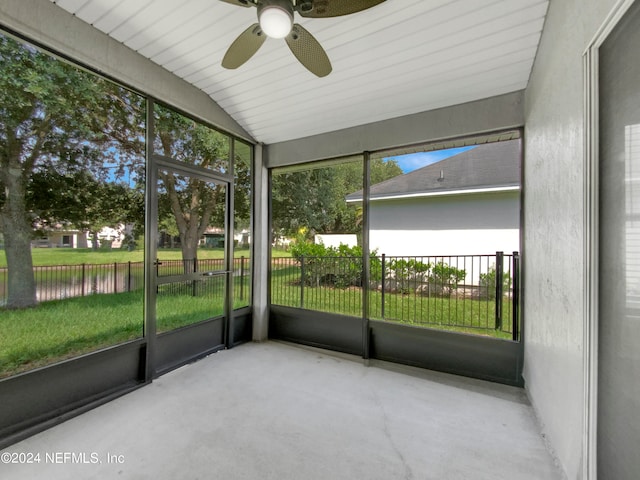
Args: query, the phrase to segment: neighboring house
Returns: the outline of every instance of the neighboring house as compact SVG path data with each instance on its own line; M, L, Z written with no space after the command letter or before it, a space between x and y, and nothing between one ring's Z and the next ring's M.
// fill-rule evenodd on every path
M223 228L215 227L209 227L205 232L202 239L200 241L200 246L203 246L207 248L224 248L225 232ZM247 248L250 244L250 231L243 229L234 233L234 246L241 248Z
M247 229L243 229L240 231L234 233L234 243L240 248L249 248L251 241L251 232Z
M78 230L71 229L67 229L63 227L46 229L41 237L40 235L32 241L32 247L57 248L55 247L74 248L78 248L82 246L82 242L84 241L84 247L86 247L86 234L84 234Z
M111 248L120 248L125 235L124 236L125 226L121 225L117 228L107 227L103 227L98 233L98 240L100 246L108 246Z
M225 232L223 228L215 227L208 227L198 242L199 247L206 248L224 248ZM162 231L158 233L158 248L181 248L180 235L173 236L166 232ZM234 232L234 245L239 248L248 248L250 244L250 232L245 228L238 232Z
M425 256L490 254L500 250L507 254L520 250L520 149L518 140L485 144L427 166L371 186L370 207L370 249L391 256ZM362 203L362 191L347 195L347 202Z
M209 227L204 233L199 242L199 247L212 248L224 248L225 234L224 229L216 227Z
M59 224L54 227L41 228L43 233L32 241L32 247L39 248L89 248L92 243L92 239L88 232L70 228ZM98 232L98 245L111 248L120 248L125 235L131 231L131 226L120 225L118 228L104 227Z

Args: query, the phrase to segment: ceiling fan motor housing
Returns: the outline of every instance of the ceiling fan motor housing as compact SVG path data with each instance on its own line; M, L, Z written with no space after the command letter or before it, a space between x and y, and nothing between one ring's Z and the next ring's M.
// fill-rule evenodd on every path
M258 20L263 32L268 36L274 38L283 38L289 34L293 25L293 15L294 11L293 6L290 0L264 0L259 2L257 8Z
M313 2L310 0L300 0L297 4L297 10L302 13L307 13L312 11L313 9Z
M262 0L257 3L257 8L258 20L263 12L266 8L276 7L286 12L293 20L294 9L291 0Z
M353 14L375 6L387 0L219 0L226 3L244 7L257 6L258 22L250 26L235 39L226 52L222 61L222 67L230 69L235 69L247 62L258 50L268 37L279 39L284 39L288 47L301 64L312 73L319 77L323 77L331 73L332 67L328 55L318 41L301 25L294 22L294 12L305 18L327 18Z

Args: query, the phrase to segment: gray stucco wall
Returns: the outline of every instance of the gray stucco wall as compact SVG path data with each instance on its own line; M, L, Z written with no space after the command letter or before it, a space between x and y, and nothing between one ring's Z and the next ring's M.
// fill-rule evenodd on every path
M525 349L524 376L528 393L540 420L545 435L569 479L582 479L584 394L583 368L584 302L584 198L585 153L583 53L616 2L612 0L563 0L551 2L541 42L525 97L525 207L523 271L524 275Z
M219 106L208 95L154 63L60 8L48 0L2 0L0 4L0 25L72 58L97 71L116 79L126 85L163 101L179 109L189 113L227 132L251 141L251 136L241 127Z

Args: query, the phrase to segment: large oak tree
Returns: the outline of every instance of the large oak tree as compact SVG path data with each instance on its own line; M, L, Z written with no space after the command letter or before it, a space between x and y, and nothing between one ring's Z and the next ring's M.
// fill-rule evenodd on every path
M31 184L35 176L74 175L86 169L97 180L107 181L115 179L118 171L140 163L140 155L143 150L143 99L123 88L4 35L0 36L0 229L3 233L8 270L8 308L20 308L36 304L35 285L30 246L34 230L40 220L38 210L28 201ZM112 165L112 170L105 169L104 165Z
M294 237L303 226L309 236L319 233L355 233L361 230L361 220L362 208L347 204L344 198L349 194L362 190L363 178L362 162L355 161L326 166L319 166L301 170L295 168L290 171L284 168L272 176L272 224L276 234ZM372 183L377 183L404 173L395 160L372 159L370 165Z
M183 261L186 269L190 268L197 259L197 250L199 242L208 228L213 225L225 227L226 190L224 186L205 181L196 176L184 176L160 169L159 174L159 222L176 226L179 235ZM164 156L197 166L219 172L229 171L230 138L196 121L161 106L155 106L155 132L154 151Z

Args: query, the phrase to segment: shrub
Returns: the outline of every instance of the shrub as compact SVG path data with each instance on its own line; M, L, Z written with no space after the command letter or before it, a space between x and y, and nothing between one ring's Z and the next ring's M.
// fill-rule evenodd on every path
M495 298L496 292L496 277L497 275L495 266L492 266L488 272L484 274L480 274L479 282L480 288L480 297L489 299ZM508 272L503 272L502 285L503 294L511 289L511 278Z
M315 244L300 239L291 245L291 251L292 255L300 263L301 267L304 266L303 275L300 281L307 285L315 286L319 286L323 280L326 261L324 260L328 255L330 250L322 244Z
M304 264L304 276L301 280L307 285L314 286L333 286L337 288L347 288L351 286L362 286L363 278L362 247L358 246L351 247L341 244L338 248L326 247L322 244L315 244L299 238L291 247L292 256L297 259L301 266ZM378 251L370 252L371 279L380 278L381 272L380 260L376 257Z
M389 263L389 269L386 276L387 286L392 283L394 288L389 289L406 294L417 290L424 282L428 278L429 272L432 266L430 263L425 263L412 259L407 260L403 259L392 259Z
M331 249L329 249L322 244L317 244L309 242L296 242L291 245L290 251L293 257L299 260L304 256L305 258L316 257L324 257L328 254Z
M445 296L450 296L453 291L457 288L459 283L466 277L466 271L446 264L443 261L433 266L429 279L429 285L430 289L433 288L433 293Z

